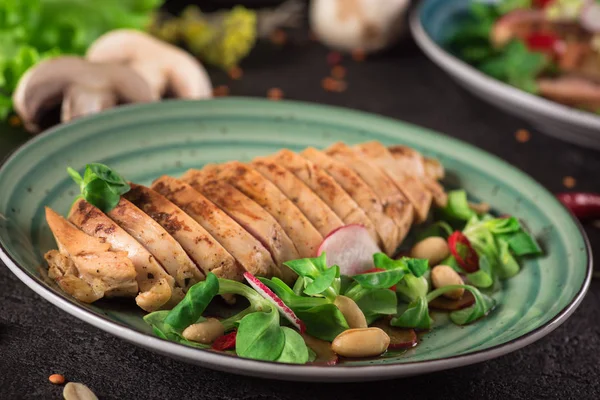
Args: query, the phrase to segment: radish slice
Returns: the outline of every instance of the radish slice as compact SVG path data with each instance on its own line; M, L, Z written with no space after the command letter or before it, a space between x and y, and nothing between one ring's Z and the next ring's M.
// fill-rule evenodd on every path
M252 288L256 290L259 294L274 305L286 319L287 319L302 333L304 333L306 329L305 325L295 314L279 297L252 274L248 272L244 272L244 277L248 282Z
M368 270L374 267L373 260L373 254L382 252L370 236L368 230L361 225L355 224L350 224L339 228L333 231L327 236L319 247L318 252L319 256L325 251L328 265L339 265L341 274L351 276L363 273Z
M588 2L581 14L579 18L581 24L586 30L597 33L600 32L600 4L593 2Z

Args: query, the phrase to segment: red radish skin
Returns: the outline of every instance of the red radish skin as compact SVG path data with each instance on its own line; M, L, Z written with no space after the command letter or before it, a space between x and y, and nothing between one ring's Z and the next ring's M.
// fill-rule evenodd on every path
M328 265L339 265L341 274L351 276L363 273L368 270L374 267L373 260L373 254L381 252L380 249L370 236L368 230L361 225L355 224L350 224L339 228L333 231L327 236L319 247L318 252L319 256L325 251Z
M556 195L560 202L566 207L578 218L582 220L600 218L600 193L595 193L576 192L572 193L560 193Z
M306 326L284 302L279 297L252 274L248 272L244 272L244 277L248 282L252 288L256 290L259 294L274 305L286 319L287 319L303 334L306 330Z
M233 331L218 338L214 341L211 347L212 349L221 351L228 350L235 348L236 342L237 331Z

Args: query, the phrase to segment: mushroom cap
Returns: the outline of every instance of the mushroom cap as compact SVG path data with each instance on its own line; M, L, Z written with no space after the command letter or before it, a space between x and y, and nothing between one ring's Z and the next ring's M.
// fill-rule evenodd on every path
M203 66L191 55L185 51L143 32L129 29L120 29L108 32L96 40L87 51L86 58L94 62L106 62L121 63L129 65L145 78L155 92L160 96L170 91L177 97L191 99L212 98L212 84Z
M124 65L112 64L93 63L79 57L71 56L63 56L43 61L29 69L20 80L13 96L14 107L28 130L35 132L40 130L39 124L42 117L49 109L61 103L68 88L74 85L82 85L92 89L113 92L119 102L124 103L151 102L157 100L146 81L132 69Z

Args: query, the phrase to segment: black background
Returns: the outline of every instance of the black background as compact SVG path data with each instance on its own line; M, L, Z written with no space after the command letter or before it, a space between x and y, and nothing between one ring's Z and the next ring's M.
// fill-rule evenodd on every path
M70 380L86 383L102 399L360 399L378 396L401 399L457 398L472 399L528 399L533 398L600 399L600 282L595 280L582 304L569 320L547 337L517 352L476 365L410 378L371 383L343 384L318 384L282 382L236 376L178 362L136 347L75 319L43 300L14 277L6 267L0 265L0 399L60 399L62 388L49 383L46 378L53 373L62 373ZM270 87L281 87L286 98L336 105L372 112L421 125L467 141L496 155L528 173L553 192L568 190L561 184L565 175L576 178L575 190L600 192L600 153L582 148L542 135L520 120L503 113L471 96L452 81L420 52L408 36L388 52L357 63L346 57L342 63L347 70L348 90L343 93L327 93L320 86L321 79L329 73L326 58L328 50L316 43L310 42L306 30L292 35L290 42L282 49L267 42L261 43L242 64L244 75L240 81L232 81L222 71L210 70L214 85L227 84L233 95L264 97ZM595 253L600 249L600 229L589 224L586 228ZM528 143L518 143L513 134L523 127L533 133ZM202 1L207 9L232 5L233 1ZM167 6L172 10L180 9L183 2L172 2ZM272 5L278 2L258 0L246 3Z

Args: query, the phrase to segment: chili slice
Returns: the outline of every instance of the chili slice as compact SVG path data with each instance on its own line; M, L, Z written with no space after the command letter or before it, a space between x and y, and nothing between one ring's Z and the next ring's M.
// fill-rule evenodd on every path
M450 251L462 269L469 273L475 272L479 270L479 258L472 246L468 238L460 231L454 231L448 238L448 243ZM462 245L467 251L465 258L459 253L458 245Z
M234 331L219 337L214 341L212 345L212 349L221 351L225 350L229 350L235 348L236 342L237 331Z

